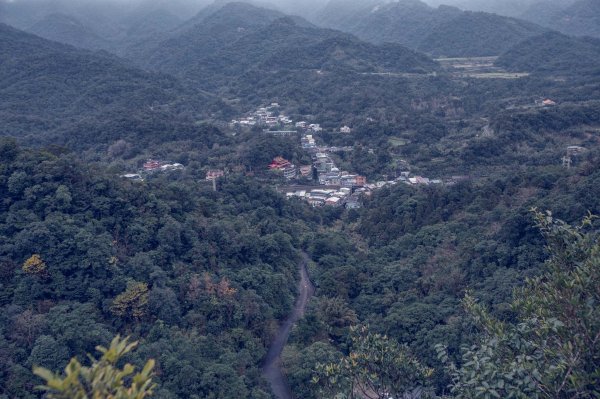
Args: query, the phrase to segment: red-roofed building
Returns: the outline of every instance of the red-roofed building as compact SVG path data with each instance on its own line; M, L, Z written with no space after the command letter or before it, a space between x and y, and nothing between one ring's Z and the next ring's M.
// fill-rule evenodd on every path
M153 160L149 160L143 164L143 169L149 171L156 170L160 168L161 167L161 163L159 161Z
M282 170L291 166L293 165L287 160L280 156L279 156L275 158L274 158L272 162L269 166L269 169L274 170Z
M283 172L283 175L288 179L292 179L296 177L297 173L296 167L292 163L280 156L277 156L268 167L270 170Z
M215 180L219 178L224 176L224 171L222 170L209 170L206 175L206 180L209 181Z

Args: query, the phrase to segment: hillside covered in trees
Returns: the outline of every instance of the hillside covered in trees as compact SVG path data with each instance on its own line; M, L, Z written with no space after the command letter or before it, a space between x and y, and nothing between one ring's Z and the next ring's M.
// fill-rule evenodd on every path
M364 2L349 3L332 1L328 6L328 12L322 14L320 24L352 33L364 40L376 43L397 43L436 56L460 57L475 56L498 55L526 38L542 33L545 29L530 22L489 13L465 11L444 5L434 8L419 0L401 0L392 2Z
M448 7L432 8L416 0L391 3L331 1L326 15L308 20L251 4L218 2L201 10L157 2L126 11L109 3L72 6L51 2L28 13L31 2L0 2L6 22L68 44L48 40L5 24L0 29L0 399L43 397L39 385L63 383L65 365L81 373L76 390L107 389L102 378L92 381L93 371L119 370L138 379L124 378L110 388L124 395L139 389L158 398L276 398L263 373L264 358L279 329L296 302L301 267L305 261L315 290L302 319L293 328L281 357L281 370L295 398L328 398L362 392L362 397L467 398L517 397L552 398L597 396L598 344L597 237L600 211L600 51L597 39L567 36L517 19ZM331 189L344 200L319 207L306 193ZM330 174L336 183L320 185L320 174ZM278 163L294 166L284 171L275 169ZM434 60L431 55L464 56Z
M264 397L268 391L257 368L278 320L285 316L294 300L300 237L308 231L314 217L307 210L286 201L270 191L258 190L248 181L234 180L224 184L218 195L185 181L166 180L144 185L135 185L112 177L103 170L87 166L71 157L21 149L12 141L3 139L0 190L3 200L0 212L2 337L0 341L2 392L9 397L35 397L31 365L43 366L55 370L62 368L69 357L92 352L96 344L106 344L119 330L144 338L136 359L155 358L162 372L160 397L201 395Z

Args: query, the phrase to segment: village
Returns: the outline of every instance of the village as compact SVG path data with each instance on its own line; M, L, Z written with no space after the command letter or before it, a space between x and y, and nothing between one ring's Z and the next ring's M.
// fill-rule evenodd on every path
M342 207L349 209L356 209L361 207L365 198L370 196L376 190L401 183L409 185L452 184L457 181L458 177L445 181L413 175L408 171L401 172L395 179L368 183L365 176L340 169L336 164L333 155L334 153L354 151L350 146L342 147L318 145L316 137L323 129L320 124L303 121L295 122L282 111L279 103L271 103L230 122L231 129L242 129L263 128L262 133L272 136L294 137L300 136L299 145L310 155L311 164L296 165L282 156L275 157L265 168L269 180L277 183L275 189L290 199L295 198L303 200L315 207L325 206ZM121 177L135 181L143 181L149 177L164 172L185 169L184 165L148 158L137 172L122 174ZM206 171L204 181L212 183L214 190L218 179L226 176L226 171L222 169L210 169ZM352 133L352 128L344 125L335 131L341 134ZM288 184L278 184L283 181Z
M141 169L134 173L128 173L120 175L123 179L124 178L135 181L144 181L148 177L153 174L164 172L180 170L186 169L183 165L179 163L172 163L153 159L149 159L143 164Z
M342 169L336 164L334 153L354 151L352 146L338 147L319 144L317 138L323 129L319 123L312 123L302 120L296 122L284 113L281 106L276 102L269 105L260 107L242 117L232 120L229 126L233 129L250 129L258 134L283 137L299 137L299 145L310 156L311 162L303 165L297 165L281 156L276 156L265 168L265 180L274 183L277 190L289 199L302 199L314 207L328 206L355 209L362 207L363 202L376 190L399 184L413 186L440 185L453 185L469 176L454 176L443 179L426 177L412 174L408 167L394 178L369 183L365 176ZM120 176L135 181L141 181L158 173L184 169L183 164L148 159L137 172L124 174ZM216 181L228 174L222 169L210 169L206 172L204 180L212 183L214 190L217 189ZM568 149L567 154L562 160L563 166L570 167L571 159L583 150L579 147L573 146ZM546 107L555 105L554 101L547 99L536 100L536 106ZM336 133L347 134L352 132L352 128L344 125L336 129Z
M361 208L364 197L371 195L372 191L383 187L400 183L415 185L442 184L442 180L425 178L420 176L411 176L410 172L402 172L400 176L393 180L368 184L366 177L340 169L336 164L331 154L337 152L352 151L352 147L318 146L315 135L323 131L320 124L303 121L295 122L281 111L279 103L271 103L270 106L263 107L241 118L232 121L230 126L255 126L264 127L263 133L279 136L300 135L300 146L311 156L312 164L306 165L296 165L281 156L275 157L268 166L268 170L282 177L290 183L297 179L302 178L318 182L319 186L301 185L278 186L278 190L289 198L301 198L313 206L342 206L349 209ZM221 175L222 171L208 171L206 179L212 180ZM343 125L336 131L342 134L352 133L351 127Z

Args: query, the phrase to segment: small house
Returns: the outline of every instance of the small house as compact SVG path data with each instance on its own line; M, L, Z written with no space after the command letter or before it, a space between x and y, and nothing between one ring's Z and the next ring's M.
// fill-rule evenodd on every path
M222 170L209 170L206 175L206 176L205 180L208 181L216 180L217 179L224 176L224 171Z

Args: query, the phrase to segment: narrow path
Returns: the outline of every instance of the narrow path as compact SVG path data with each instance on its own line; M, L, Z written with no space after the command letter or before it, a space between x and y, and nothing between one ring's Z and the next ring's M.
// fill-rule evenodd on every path
M303 253L301 262L299 263L301 278L299 285L299 295L297 299L292 312L278 330L266 356L263 365L263 376L269 383L274 394L277 399L294 399L287 381L281 370L281 361L280 356L286 343L287 343L292 326L304 315L308 301L314 293L314 287L309 277L307 268L308 256Z

